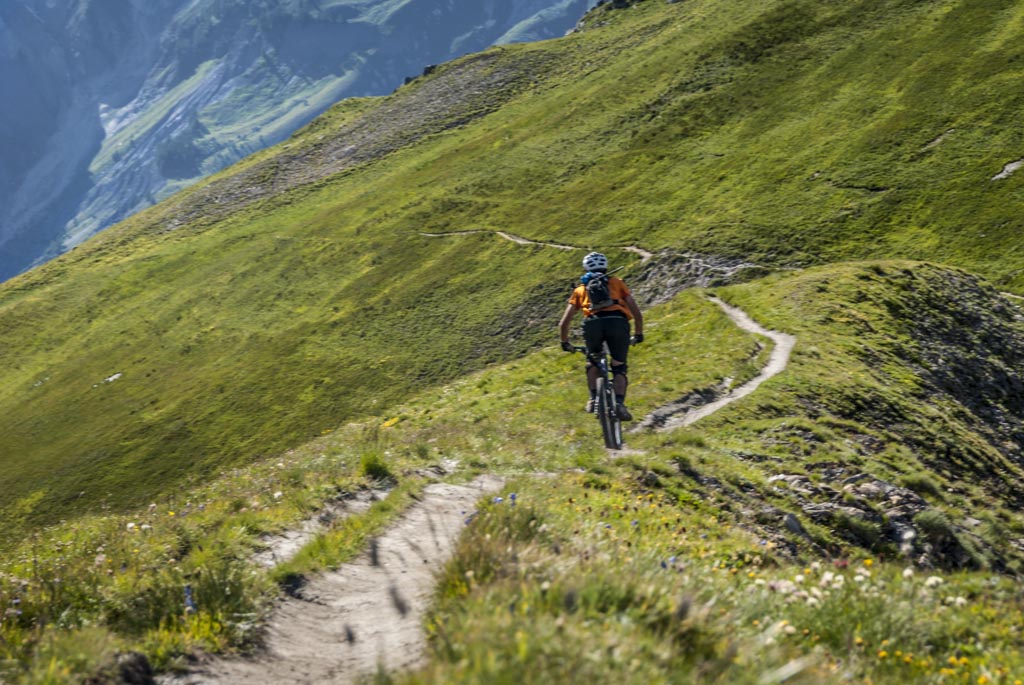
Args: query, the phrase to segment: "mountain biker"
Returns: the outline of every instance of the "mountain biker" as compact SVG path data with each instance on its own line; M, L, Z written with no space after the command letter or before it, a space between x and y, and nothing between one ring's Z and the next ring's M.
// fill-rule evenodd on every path
M643 316L629 289L621 279L610 275L606 278L613 304L601 308L596 311L592 310L586 284L593 277L606 274L608 270L608 260L604 254L593 252L584 257L583 264L586 272L570 297L559 324L562 349L568 352L576 351L569 342L570 324L576 312L582 310L584 315L583 334L588 353L601 354L603 344L607 343L610 356L614 390L616 398L616 411L621 421L631 421L632 416L624 404L628 383L627 373L628 369L627 362L630 343L638 344L643 341ZM587 376L590 399L586 406L586 411L593 412L596 401L596 389L598 369L588 362L587 367ZM635 335L630 339L630 319L635 321Z

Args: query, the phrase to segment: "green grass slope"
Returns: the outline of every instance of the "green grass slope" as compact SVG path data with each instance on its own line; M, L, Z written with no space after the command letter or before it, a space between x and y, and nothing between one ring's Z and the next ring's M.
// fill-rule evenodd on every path
M1018 2L864 0L860 2L697 0L684 3L638 2L629 9L600 8L588 17L585 30L561 40L501 48L453 63L381 100L342 104L290 141L127 221L54 262L0 287L0 508L10 532L109 506L128 507L228 466L282 451L354 417L379 414L408 395L500 360L516 358L548 337L580 254L509 244L488 234L428 239L421 232L490 228L587 247L637 244L749 259L768 266L791 266L877 256L934 259L973 269L1009 288L1023 288L1019 247L1021 175L990 181L1008 163L1024 155L1019 129L1023 5ZM617 264L636 257L610 250Z
M442 464L457 464L456 480L487 470L509 477L502 501L482 504L440 580L434 609L425 626L431 639L430 661L421 672L396 676L399 682L556 682L581 673L600 682L777 682L786 672L788 682L1013 683L1023 675L1019 574L1024 557L1019 458L1020 394L1001 392L997 377L1019 363L1024 337L1022 313L984 282L961 271L908 261L831 265L715 290L719 297L748 309L763 324L798 335L790 366L751 395L687 429L629 434L631 452L614 457L602 448L596 423L579 410L584 397L579 358L549 348L420 393L376 419L351 423L298 448L168 493L148 507L85 516L44 529L10 549L0 570L0 665L10 682L76 682L110 667L115 653L138 649L160 668L179 667L193 650L232 650L259 643L257 625L277 592L303 575L342 563L407 506ZM718 384L727 376L743 380L764 362L764 347L693 289L650 311L650 342L635 349L632 406L638 414ZM382 479L396 490L383 503L326 531L290 564L271 570L255 568L250 555L267 543L262 538ZM935 354L972 361L950 382L921 361ZM184 585L192 586L194 611L184 606Z

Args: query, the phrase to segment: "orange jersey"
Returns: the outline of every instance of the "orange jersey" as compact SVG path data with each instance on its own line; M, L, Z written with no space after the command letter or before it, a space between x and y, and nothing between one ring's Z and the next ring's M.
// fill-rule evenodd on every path
M600 311L605 312L618 311L624 314L627 319L632 319L632 315L625 303L626 298L630 296L630 290L622 280L613 276L608 277L610 295L617 303ZM575 288L567 303L583 310L584 316L590 316L594 313L590 310L590 304L585 285L580 285Z

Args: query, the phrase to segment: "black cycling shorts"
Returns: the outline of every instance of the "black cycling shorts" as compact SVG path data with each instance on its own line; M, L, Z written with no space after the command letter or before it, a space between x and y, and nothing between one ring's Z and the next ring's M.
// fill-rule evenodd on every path
M607 343L609 352L612 359L619 362L627 363L630 343L630 324L626 317L612 316L602 317L592 316L583 320L583 336L588 351L592 353L601 353L603 343Z

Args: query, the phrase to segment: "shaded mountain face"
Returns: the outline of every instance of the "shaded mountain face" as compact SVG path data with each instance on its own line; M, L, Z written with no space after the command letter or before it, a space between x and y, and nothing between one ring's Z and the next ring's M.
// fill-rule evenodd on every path
M15 0L0 4L0 160L0 279L5 279L78 244L96 232L259 149L278 142L343 97L385 94L429 65L496 44L564 35L594 0Z

